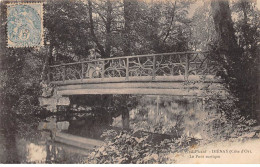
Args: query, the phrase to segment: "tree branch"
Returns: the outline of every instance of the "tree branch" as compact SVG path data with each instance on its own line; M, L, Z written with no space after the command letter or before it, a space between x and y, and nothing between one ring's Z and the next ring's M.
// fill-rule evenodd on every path
M165 39L164 37L163 42L164 44L166 40L170 34L171 28L173 24L173 22L175 15L176 6L176 2L175 0L174 7L172 13L172 15L170 25L166 34Z
M94 9L98 14L101 18L106 25L106 20L104 16L98 11L99 10L94 7Z

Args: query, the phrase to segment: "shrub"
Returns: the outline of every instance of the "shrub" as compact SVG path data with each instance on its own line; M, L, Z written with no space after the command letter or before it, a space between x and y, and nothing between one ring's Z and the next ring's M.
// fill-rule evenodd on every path
M187 151L189 146L193 144L195 140L186 136L182 136L181 138L177 139L166 139L158 143L151 140L150 135L152 134L144 134L140 136L136 135L137 133L134 131L124 131L118 132L114 130L109 130L103 133L103 137L105 137L105 144L102 146L94 150L87 159L87 163L112 164L116 163L117 164L142 164L165 163L174 163L175 159L174 153L178 151Z

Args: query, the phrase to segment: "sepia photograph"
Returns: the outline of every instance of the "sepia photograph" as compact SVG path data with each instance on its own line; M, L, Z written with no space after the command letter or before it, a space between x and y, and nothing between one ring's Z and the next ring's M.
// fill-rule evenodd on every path
M260 0L0 0L0 164L148 164L260 164Z

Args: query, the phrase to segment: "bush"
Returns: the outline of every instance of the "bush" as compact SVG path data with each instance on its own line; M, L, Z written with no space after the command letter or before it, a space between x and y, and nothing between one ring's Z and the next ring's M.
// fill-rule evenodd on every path
M142 164L165 163L174 163L174 153L178 151L187 151L190 145L194 144L194 140L186 136L182 136L181 138L177 139L166 139L158 143L153 142L150 137L151 134L144 134L140 136L136 135L137 133L133 131L124 131L118 132L114 130L109 130L103 133L103 137L105 137L105 144L102 146L94 150L87 159L87 163L110 164Z
M252 119L251 120L249 116L247 117L242 115L241 112L237 106L236 108L235 102L236 104L236 100L233 96L229 96L225 99L217 99L213 97L207 98L205 102L206 102L208 108L213 108L217 111L213 115L211 112L211 119L203 120L204 121L207 128L207 132L211 138L218 139L222 139L237 138L241 136L245 133L249 132L252 127L252 126L256 125L256 120Z

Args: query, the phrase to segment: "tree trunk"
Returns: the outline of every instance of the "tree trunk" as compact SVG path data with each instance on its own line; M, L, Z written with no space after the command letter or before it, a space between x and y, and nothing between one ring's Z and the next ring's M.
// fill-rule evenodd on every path
M235 31L233 27L233 23L231 17L231 13L228 1L226 0L212 0L211 3L212 12L215 26L216 31L218 39L219 42L218 42L220 49L221 49L228 52L232 50L237 49L238 47L235 36Z
M129 111L127 107L123 109L125 110L122 111L122 119L123 129L127 129L125 130L129 129L129 123L130 125L129 118Z
M99 42L94 30L94 24L92 12L92 4L91 0L88 0L89 13L90 25L90 29L91 35L93 39L93 40L96 44L98 48L98 50L99 50L102 57L106 57L106 54L103 47Z
M256 113L255 111L258 123L259 126L260 124L260 60L258 57L258 62L257 75L257 79L258 83L257 81L258 84L257 97L256 96L257 100L256 102L257 104L256 109ZM260 49L259 50L260 52Z
M124 5L124 18L125 20L124 25L123 38L124 36L123 41L124 39L123 47L123 51L125 56L127 56L131 55L131 44L130 39L131 23L131 11L132 3L134 3L134 1L132 0L125 0L123 1Z
M105 57L108 58L110 57L111 51L111 32L112 16L112 5L110 1L111 0L107 0L107 15L106 19L107 17L106 26L106 35L105 50Z
M231 85L230 89L237 97L240 92L237 86L240 84L236 81L243 79L243 73L241 67L241 63L242 51L239 47L237 43L235 35L235 31L233 27L233 23L231 17L231 13L228 1L224 0L212 0L211 3L212 13L215 26L215 28L217 36L217 48L220 53L221 53L222 57L219 57L218 60L223 66L227 73L223 76L226 82ZM235 78L235 80L230 80L231 77Z

